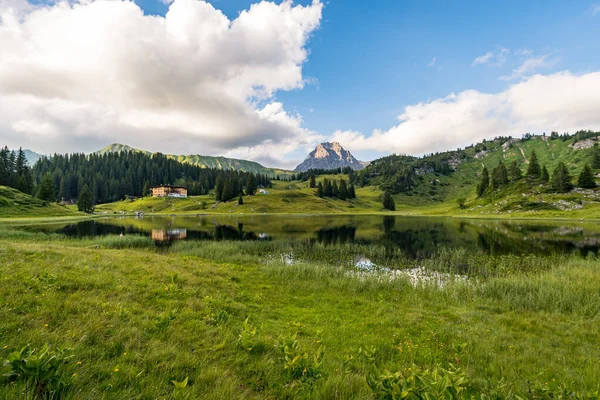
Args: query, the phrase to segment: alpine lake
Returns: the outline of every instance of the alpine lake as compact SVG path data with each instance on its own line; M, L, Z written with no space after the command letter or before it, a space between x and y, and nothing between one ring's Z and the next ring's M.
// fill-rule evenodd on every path
M393 216L322 216L264 215L242 216L126 216L110 217L65 224L45 224L28 226L23 228L30 231L61 234L71 238L91 238L112 235L150 237L158 247L167 247L178 241L267 241L326 246L344 245L349 247L375 245L380 246L388 250L400 251L408 258L420 259L429 257L443 248L460 249L470 254L509 255L534 255L577 254L584 257L597 253L600 248L600 224L593 222L575 221L511 220L497 220Z

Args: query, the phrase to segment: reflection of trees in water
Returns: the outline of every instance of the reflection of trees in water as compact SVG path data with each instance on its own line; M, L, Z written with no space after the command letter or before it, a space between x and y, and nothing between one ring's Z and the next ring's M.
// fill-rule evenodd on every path
M393 216L384 216L383 219L383 226L385 234L387 234L391 233L395 225L396 218Z
M324 245L338 244L353 243L355 238L356 232L356 227L348 225L349 226L344 226L332 228L323 228L317 231L317 241Z
M91 220L86 221L82 221L76 224L71 224L64 227L57 232L70 237L77 237L100 236L126 234L131 234L142 235L146 233L142 230L131 226L122 226L102 223Z
M401 225L397 230L392 230L383 234L380 241L386 248L387 251L391 253L396 248L400 248L408 257L419 258L428 257L442 247L458 247L459 242L458 237L458 232L451 232L448 225L442 224L433 224L435 225L424 227L421 229L413 228L402 229ZM468 243L465 241L462 246Z
M232 240L236 241L243 240L257 240L258 236L253 232L243 232L243 224L238 224L237 228L227 225L216 225L214 228L214 240L220 241L223 240Z
M397 253L399 248L408 256L417 258L428 257L443 247L464 249L468 252L484 252L490 254L545 254L578 252L585 256L590 253L597 253L600 248L600 234L592 228L574 224L565 224L559 225L530 222L436 219L383 216L381 217L355 217L351 220L343 221L344 225L331 228L326 225L341 222L339 219L334 221L315 219L306 220L302 225L294 225L294 232L286 228L285 233L292 239L302 236L316 227L316 234L309 241L326 245L354 243L383 245L387 254ZM139 222L133 223L131 219L112 223L108 221L90 220L51 229L70 237L84 237L110 235L142 235L152 237L152 230L177 230L177 223L168 220L165 224L153 223L146 227ZM246 226L242 223L221 224L204 218L194 224L197 230L187 230L186 240L228 240L232 241L257 240L272 236L245 231ZM278 218L265 218L264 223L258 224L256 230L263 226L268 234L273 233L269 229ZM379 232L379 237L361 235L361 229L368 232ZM272 234L277 239L277 233Z
M598 244L587 244L582 240L561 239L550 237L548 238L523 234L516 237L507 235L497 231L489 230L478 233L478 244L479 248L489 254L495 255L516 254L540 254L544 255L557 254L566 254L578 252L584 257L591 253L598 253L599 248Z

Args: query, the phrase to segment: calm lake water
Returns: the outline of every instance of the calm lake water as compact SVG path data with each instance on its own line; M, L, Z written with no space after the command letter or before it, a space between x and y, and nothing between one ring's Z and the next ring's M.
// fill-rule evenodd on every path
M328 245L342 243L375 244L398 247L411 257L426 257L442 247L462 248L468 251L490 254L534 254L577 253L585 256L590 252L597 253L600 248L600 225L596 223L579 222L513 221L442 218L375 216L261 216L137 217L119 217L94 220L62 225L45 225L26 228L32 230L60 233L73 237L88 237L119 234L148 236L161 245L178 240L231 240L235 241L252 240L271 240L310 241Z

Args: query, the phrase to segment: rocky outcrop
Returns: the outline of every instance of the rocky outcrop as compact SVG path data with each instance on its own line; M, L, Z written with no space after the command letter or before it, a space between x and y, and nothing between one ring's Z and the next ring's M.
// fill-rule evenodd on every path
M570 147L579 150L587 149L593 147L595 143L597 143L595 139L584 139L586 140L581 140L574 143L570 145Z
M312 151L304 161L295 168L295 172L303 172L312 169L330 169L350 167L355 170L359 170L364 168L364 164L357 160L350 152L346 150L337 142L330 143L322 143L316 146L315 150Z

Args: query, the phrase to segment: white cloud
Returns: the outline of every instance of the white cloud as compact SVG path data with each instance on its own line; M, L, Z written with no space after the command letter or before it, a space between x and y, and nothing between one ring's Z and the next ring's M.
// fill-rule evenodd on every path
M436 63L437 59L437 57L433 57L433 59L431 61L428 65L429 68L433 67Z
M134 2L101 0L56 4L34 7L21 0L0 0L0 137L0 141L11 145L32 147L46 152L96 149L114 140L154 151L209 154L248 154L255 158L271 156L278 160L293 149L291 143L302 145L318 136L303 128L300 116L288 114L281 103L273 101L276 91L301 89L307 82L302 73L302 66L308 56L306 45L311 34L319 27L323 4L316 0L309 6L294 5L288 0L279 4L263 1L253 5L232 21L207 2L195 0L174 0L165 17L147 16Z
M488 64L496 66L500 66L505 63L510 53L510 50L506 48L502 48L495 52L488 52L485 54L478 57L472 62L472 66Z
M491 52L487 52L487 53L483 55L478 57L473 61L472 65L485 64L489 62L493 57L493 53Z
M575 131L581 129L600 129L600 71L581 75L574 75L566 71L550 75L536 75L512 85L505 91L495 94L488 94L473 90L466 91L435 100L406 107L403 114L399 116L400 123L386 131L376 130L368 137L358 132L351 131L335 132L331 140L338 140L347 148L353 151L368 150L413 154L422 154L462 147L481 140L503 135L519 136L525 132Z
M546 54L536 57L532 57L524 60L522 64L518 68L514 69L510 75L506 76L502 76L498 79L507 81L519 79L535 73L538 69L543 68L549 68L555 65L557 61L556 59L550 59L552 54Z

